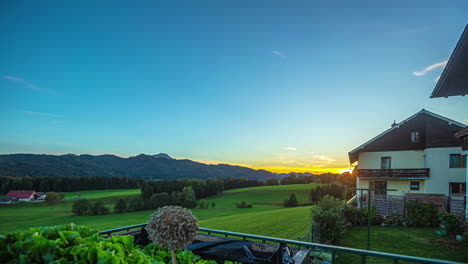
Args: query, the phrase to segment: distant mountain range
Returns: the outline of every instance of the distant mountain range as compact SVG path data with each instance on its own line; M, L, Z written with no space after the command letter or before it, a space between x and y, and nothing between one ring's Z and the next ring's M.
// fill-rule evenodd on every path
M31 154L16 154L0 155L0 176L35 177L76 176L99 176L128 177L142 179L166 179L164 180L187 178L203 179L214 178L239 177L246 177L253 180L265 180L273 178L278 179L283 177L265 170L256 170L245 167L224 164L212 165L201 163L186 159L174 159L164 153L154 155L139 154L141 155L125 158L120 157L113 155L99 155L95 156L86 154L80 155L71 154L61 155Z

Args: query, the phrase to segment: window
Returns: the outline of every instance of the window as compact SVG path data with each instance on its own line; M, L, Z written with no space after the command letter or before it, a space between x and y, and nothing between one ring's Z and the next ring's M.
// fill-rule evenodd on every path
M456 182L451 182L449 186L450 190L450 194L462 194L466 193L466 183Z
M411 132L411 142L415 143L420 142L419 136L419 132Z
M414 182L410 182L410 190L420 190L420 182L418 181Z
M467 159L467 155L462 156L461 154L450 154L450 162L449 167L452 168L466 168Z
M391 167L391 157L381 157L381 169L390 169Z
M369 181L369 188L372 189L378 189L374 191L374 195L375 194L387 195L387 190L386 192L387 186L387 181Z

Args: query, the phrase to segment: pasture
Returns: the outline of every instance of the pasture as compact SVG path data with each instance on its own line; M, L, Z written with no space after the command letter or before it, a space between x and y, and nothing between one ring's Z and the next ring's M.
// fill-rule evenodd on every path
M119 214L113 213L105 215L91 215L79 216L72 214L71 209L74 200L78 198L78 194L81 193L81 198L89 198L92 202L99 201L103 202L108 206L112 212L115 202L120 198L128 199L133 196L140 195L140 189L127 189L123 190L111 190L72 192L66 193L65 200L57 205L48 205L42 202L38 203L20 203L13 205L8 205L0 206L0 235L18 229L39 226L64 224L73 222L80 225L84 225L101 230L146 222L155 210L149 210ZM300 202L304 202L308 196L308 192L316 185L312 184L304 185L267 186L229 190L221 195L205 198L209 203L216 202L215 208L203 209L192 209L194 215L201 220L201 226L204 220L236 215L257 213L275 210L285 210L282 204L283 200L287 199L291 192L295 192ZM235 207L235 203L241 202L243 200L254 203L254 208L240 209ZM255 188L259 189L257 192Z

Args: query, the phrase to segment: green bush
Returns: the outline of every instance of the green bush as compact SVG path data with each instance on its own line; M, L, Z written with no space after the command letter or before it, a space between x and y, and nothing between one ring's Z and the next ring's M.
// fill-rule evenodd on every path
M72 206L72 212L75 214L80 215L84 215L88 214L91 209L91 203L86 199L77 199L79 200L75 200Z
M367 218L366 220L363 210L362 212L361 209L353 206L346 205L343 210L343 213L346 220L350 225L354 226L363 224L367 222Z
M376 206L371 206L371 212L370 221L371 225L377 225L381 224L382 220L379 217L377 213L377 209ZM365 222L367 225L368 217L368 210L369 209L365 208L363 210Z
M406 210L406 221L409 226L434 226L434 227L438 226L438 218L437 216L438 212L434 204L430 203L431 204L423 204L418 201L413 201L405 204Z
M465 231L462 236L462 243L464 246L468 246L468 231Z
M108 214L109 212L109 208L105 206L105 204L103 202L99 201L97 202L95 202L91 209L92 214L97 215Z
M201 200L199 204L199 208L202 209L208 209L209 205L209 203L205 200Z
M20 230L0 237L0 263L76 263L80 264L89 263L109 263L148 264L152 263L159 264L170 263L171 259L171 252L165 249L159 247L152 243L144 247L138 246L134 246L134 240L133 236L114 236L105 238L97 233L97 231L84 227L69 224L67 225L37 228L31 228L27 230ZM178 264L217 264L215 261L205 260L189 251L185 250L177 252L176 256ZM234 263L226 261L225 264L232 264Z
M393 214L389 216L385 219L385 224L386 224L390 226L402 226L403 222L403 217L400 215L397 214Z
M62 197L59 193L55 192L48 192L45 198L45 203L50 205L54 205L60 203L62 201Z
M247 201L243 201L240 203L236 203L236 207L239 208L251 208L254 206L250 203L245 202Z
M320 201L317 205L312 208L312 218L315 227L317 231L318 238L317 239L319 243L333 244L337 244L341 241L345 234L348 228L349 224L346 219L344 215L344 204L336 198L326 195Z
M118 199L114 207L114 212L117 213L122 213L127 212L128 208L128 205L126 200L124 199Z
M211 205L212 208L215 208L216 204L215 202L212 202Z
M292 193L289 198L289 199L284 201L284 207L296 207L298 206L298 202L295 194L293 193Z
M456 215L449 213L443 212L439 212L438 215L438 219L442 228L442 225L447 232L447 233L451 235L462 235L465 230L465 219L463 215Z

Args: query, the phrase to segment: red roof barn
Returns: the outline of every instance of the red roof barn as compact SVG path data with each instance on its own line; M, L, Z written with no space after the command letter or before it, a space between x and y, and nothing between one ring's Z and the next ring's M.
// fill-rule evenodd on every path
M31 200L36 192L33 190L12 190L8 192L6 196L9 197L14 197L20 199L27 199Z

